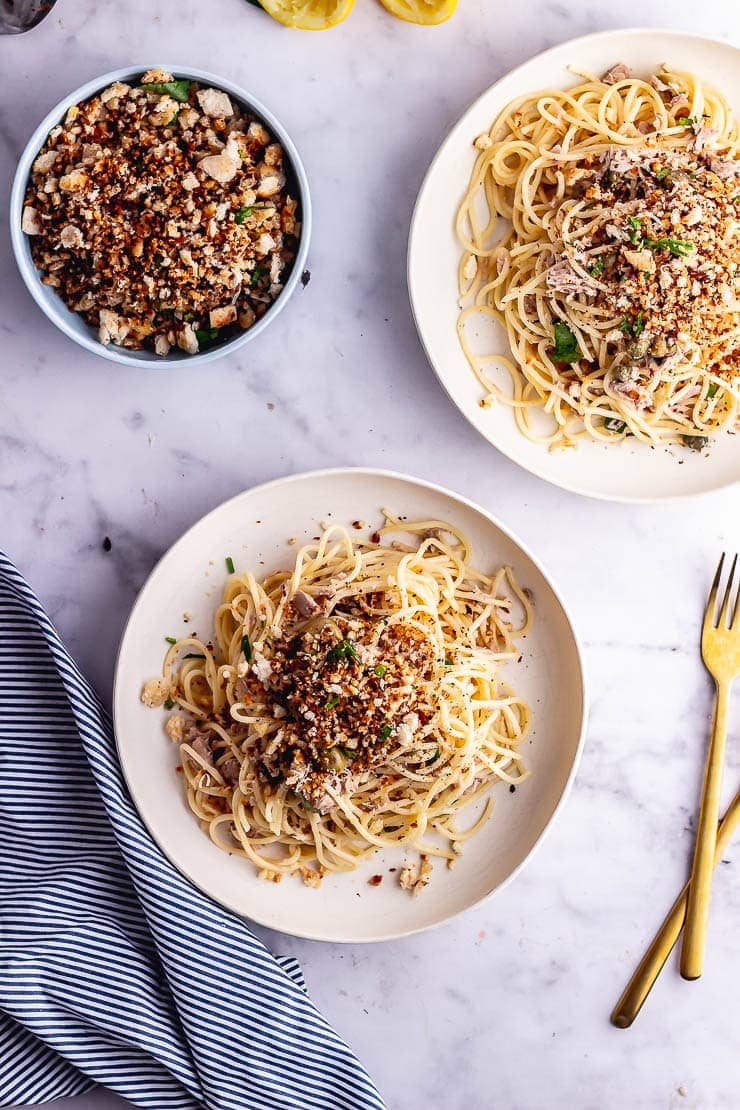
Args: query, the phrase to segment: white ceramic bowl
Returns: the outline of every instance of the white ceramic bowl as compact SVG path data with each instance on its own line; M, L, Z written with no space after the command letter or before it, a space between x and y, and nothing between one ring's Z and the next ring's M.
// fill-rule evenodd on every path
M133 798L146 825L169 859L202 890L239 914L274 929L313 939L352 942L375 941L426 930L483 901L515 876L547 831L574 778L583 740L587 714L583 662L575 631L563 601L540 564L504 526L465 498L411 477L376 470L348 469L303 474L254 488L221 505L192 527L157 564L134 605L121 642L115 675L114 718L120 760ZM533 632L522 642L523 662L509 665L505 676L533 705L533 730L522 754L533 775L512 794L503 786L494 787L495 806L491 821L471 840L452 871L437 863L430 885L416 898L401 890L389 867L403 865L403 854L378 853L350 875L326 875L319 890L309 889L297 878L286 878L278 885L258 879L250 862L219 850L200 828L185 800L181 776L176 773L180 751L164 735L165 712L144 707L139 699L143 681L160 673L167 636L198 632L208 637L227 576L225 557L231 555L238 570L253 568L258 574L291 564L297 549L286 541L297 536L298 544L315 535L321 520L348 523L358 518L368 522L369 533L380 523L383 506L412 518L442 518L463 527L472 541L475 562L484 569L510 562L522 584L533 590L536 618ZM367 879L378 872L385 876L381 886L370 886ZM183 623L184 612L192 612L192 620Z
M204 70L158 61L152 63L118 69L90 81L73 91L49 112L34 131L21 156L16 172L11 193L10 210L11 241L21 275L30 293L45 315L66 335L88 351L115 362L147 369L162 369L184 364L193 365L211 362L243 346L265 330L284 308L299 282L306 263L311 233L312 215L309 185L304 167L295 145L280 121L256 98L233 82ZM21 231L21 222L25 191L33 162L52 128L62 120L70 107L91 97L115 81L129 82L152 68L164 68L178 77L189 79L224 90L263 122L283 147L300 203L302 228L297 255L291 272L280 295L253 327L218 346L191 356L178 350L163 358L148 351L137 351L100 343L96 332L79 315L68 308L53 288L44 284L32 258L29 237Z
M706 493L740 482L740 447L737 435L718 435L707 455L680 448L654 449L629 437L619 444L581 443L576 450L551 453L544 445L531 442L519 432L510 409L503 405L480 408L482 390L459 344L456 327L459 314L457 272L460 252L453 221L469 180L476 153L472 143L514 98L546 88L566 88L578 82L568 65L599 74L618 61L626 62L639 74L650 74L662 63L693 72L725 93L736 112L740 113L740 51L732 45L677 32L641 29L601 32L559 45L519 66L487 90L471 106L447 136L431 164L420 191L412 219L408 256L408 285L414 317L426 354L447 394L474 427L501 452L537 476L574 492L615 501L648 502ZM497 353L509 353L505 330L496 324L494 337Z

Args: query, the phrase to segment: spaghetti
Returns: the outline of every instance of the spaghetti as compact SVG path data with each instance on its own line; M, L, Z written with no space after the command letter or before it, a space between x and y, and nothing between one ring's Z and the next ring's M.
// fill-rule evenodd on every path
M516 100L474 144L479 152L455 225L463 251L458 268L461 303L458 331L463 349L485 392L480 404L502 403L511 407L520 430L529 438L558 449L574 446L583 436L610 443L631 436L650 444L681 444L701 450L712 435L735 425L740 397L740 131L726 99L690 74L662 69L648 80L637 79L621 64L599 79L590 76L571 90L548 90ZM504 326L512 357L495 352L491 321Z
M532 627L532 603L508 566L486 575L472 566L470 542L457 528L439 521L405 522L386 513L384 526L366 541L337 526L326 527L319 538L297 551L293 566L258 581L252 573L231 574L216 614L213 643L192 635L172 643L165 657L162 678L147 682L141 697L147 704L179 709L166 722L167 733L179 743L188 804L219 848L248 857L263 877L278 880L286 873L300 873L307 885L318 885L324 873L349 871L378 849L414 848L423 856L418 876L408 866L400 872L401 885L419 891L429 878L431 856L454 862L465 841L483 825L493 811L489 788L500 780L514 785L526 777L519 749L531 722L529 706L499 678L501 666L521 656L516 640ZM473 802L469 821L460 820Z

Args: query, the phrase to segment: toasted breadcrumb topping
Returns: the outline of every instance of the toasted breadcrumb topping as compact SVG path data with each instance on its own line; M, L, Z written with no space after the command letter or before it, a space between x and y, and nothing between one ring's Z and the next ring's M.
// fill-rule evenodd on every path
M418 870L412 865L407 866L402 869L399 874L399 884L403 890L411 892L414 896L418 896L428 884L432 876L433 866L431 861L428 856L422 854Z
M300 227L297 201L290 196L282 149L262 123L240 107L225 92L178 79L164 70L151 70L134 86L117 82L85 102L70 108L62 124L53 129L35 160L26 191L22 228L31 238L31 253L44 283L56 289L69 308L98 330L100 342L167 355L173 346L192 354L253 326L280 293L295 256Z
M436 711L432 695L427 688L434 674L435 654L430 642L409 624L384 622L364 615L335 612L323 619L317 604L305 595L297 595L292 604L297 621L296 634L277 642L269 663L255 656L252 669L285 713L283 728L266 743L260 757L260 767L268 783L285 782L309 807L325 814L336 806L335 795L351 790L354 773L382 763L393 745L408 746Z

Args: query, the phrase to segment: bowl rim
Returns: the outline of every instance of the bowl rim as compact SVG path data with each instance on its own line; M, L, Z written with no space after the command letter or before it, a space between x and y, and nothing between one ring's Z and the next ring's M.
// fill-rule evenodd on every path
M497 516L478 502L451 488L407 472L372 466L340 466L301 471L248 486L212 508L188 527L169 546L151 568L132 604L121 631L113 670L112 717L114 740L120 769L139 818L164 856L194 887L242 919L286 935L317 942L337 944L375 944L402 939L438 929L491 901L527 867L551 832L569 797L577 776L586 742L590 717L590 685L584 648L571 610L553 577L527 543ZM121 702L128 694L121 685L121 664L124 646L135 617L142 606L151 581L174 548L186 542L192 533L209 523L211 519L250 494L268 491L280 486L293 486L305 480L348 477L352 476L391 479L432 491L461 504L479 514L512 542L542 575L561 611L572 639L578 674L580 713L578 734L572 761L560 793L546 823L526 854L499 884L466 906L445 914L432 923L401 929L390 930L373 937L351 935L328 938L320 933L301 927L299 922L288 931L257 916L247 916L236 904L216 895L177 861L139 808L120 738Z
M9 207L10 236L16 264L27 290L47 318L69 338L88 351L112 362L144 370L153 370L200 365L214 361L240 348L258 336L280 313L296 289L307 260L312 230L312 205L307 174L298 150L283 124L261 101L235 82L198 67L158 61L151 64L131 65L118 68L91 79L70 92L48 111L28 139L19 158L12 184ZM33 162L53 127L60 122L70 107L93 96L113 82L128 80L155 67L227 92L252 112L271 130L286 152L295 177L301 209L301 233L297 252L290 275L279 295L261 318L250 328L217 347L191 355L182 354L146 359L139 358L112 344L103 346L87 324L84 332L78 331L71 321L75 315L57 294L50 301L43 293L38 271L30 255L27 237L20 227L26 188Z

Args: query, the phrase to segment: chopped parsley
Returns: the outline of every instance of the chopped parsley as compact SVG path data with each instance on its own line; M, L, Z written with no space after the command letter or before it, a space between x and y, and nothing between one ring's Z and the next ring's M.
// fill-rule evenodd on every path
M195 332L196 337L201 348L206 348L214 344L218 338L219 332L219 328L212 328L208 329L196 329Z
M239 225L243 225L246 221L253 213L254 211L267 209L274 207L274 205L266 204L259 205L255 204L238 210L235 215L235 222Z
M425 762L425 766L428 766L436 762L439 758L441 753L438 745L433 753Z
M327 659L331 662L356 660L359 658L357 650L353 642L348 639L344 639L329 650L327 654Z
M388 739L391 734L392 730L392 726L390 724L386 724L381 731L380 738L383 743Z
M604 273L605 267L605 261L599 257L589 271L591 275L595 277L600 276Z
M609 417L604 420L604 428L609 431L621 434L625 432L626 428L626 423L615 418Z
M644 314L640 311L635 318L631 318L625 315L619 325L619 329L624 335L634 339L640 336L645 329L645 323Z
M334 695L328 699L326 703L326 708L331 709L335 708L339 705L341 700L339 696Z
M386 666L381 664L375 667L373 672L378 678L383 678L387 670Z
M164 703L164 708L168 710L173 709L175 704L174 700L169 696Z
M648 249L655 251L667 250L673 255L679 257L685 257L695 249L695 244L689 241L665 237L658 239L654 239L644 234L643 221L640 217L630 216L627 221L630 226L629 237L629 242L639 250Z
M719 387L717 383L711 383L708 389L707 394L707 398L710 399L714 397L717 394Z
M267 272L265 268L259 265L254 267L251 277L250 284L252 287L256 286L263 275Z
M554 324L555 345L553 349L553 354L555 361L572 363L580 360L582 356L576 337L567 325L559 321Z
M689 241L667 238L662 238L657 240L645 239L645 245L653 250L668 250L673 256L680 257L685 257L696 249L695 244Z
M167 642L172 645L176 644L178 642L176 637L170 636L166 636L165 638L166 642Z
M677 121L679 125L688 128L694 128L698 123L698 118L692 116L688 117L684 116L680 116Z
M231 556L227 556L225 560L227 570L229 574L234 574L235 568L233 560Z
M249 636L246 634L242 636L241 649L247 662L250 662L252 658L252 645Z
M143 83L141 87L147 91L161 95L167 95L181 103L187 103L189 99L191 81L183 79L176 79L168 82Z

